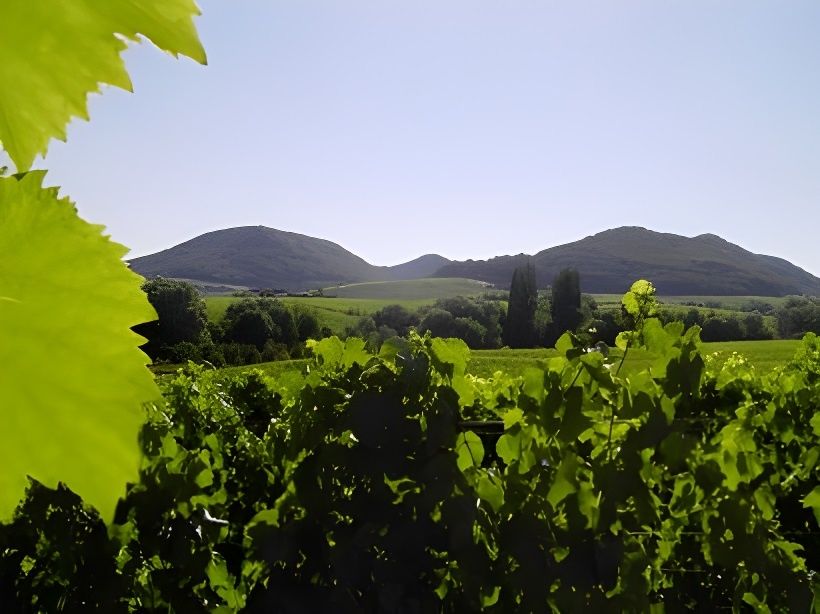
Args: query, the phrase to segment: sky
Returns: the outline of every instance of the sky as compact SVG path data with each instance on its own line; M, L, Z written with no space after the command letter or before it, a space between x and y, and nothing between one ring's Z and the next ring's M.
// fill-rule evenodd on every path
M109 88L90 100L92 122L73 121L67 144L55 142L38 166L49 169L49 182L76 200L81 216L106 226L113 239L132 248L131 256L153 253L215 229L257 224L332 240L377 265L393 265L430 252L461 260L534 252L627 224L689 236L711 232L754 252L780 256L820 276L820 2L571 0L203 0L197 24L210 61L206 68L184 58L177 61L146 43L126 52L135 94Z

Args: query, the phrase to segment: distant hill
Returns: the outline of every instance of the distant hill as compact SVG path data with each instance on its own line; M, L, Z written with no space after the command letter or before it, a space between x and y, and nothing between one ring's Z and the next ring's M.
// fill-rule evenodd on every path
M715 235L705 234L690 238L673 234L655 232L641 227L622 227L602 232L575 242L546 249L534 255L503 256L484 261L451 262L435 272L435 277L463 277L486 281L501 287L508 287L515 267L531 260L535 268L539 287L547 286L562 268L572 267L579 271L583 291L593 293L623 293L636 278L652 280L661 295L735 295L780 296L788 294L820 294L820 279L783 259L752 253Z
M130 260L131 269L147 277L158 276L187 279L202 284L264 288L282 288L294 291L346 283L425 278L450 261L438 255L426 255L412 261L391 267L374 266L349 251L330 241L261 226L247 226L210 232L163 251Z
M820 279L783 259L752 253L715 235L707 234L691 237L656 232L638 227L623 227L605 231L574 242L546 249L534 255L502 256L483 261L452 262L433 253L393 267L375 266L331 241L260 226L233 228L210 232L158 253L130 260L131 267L142 275L189 279L203 285L287 289L293 291L358 283L416 279L431 277L462 278L485 281L500 288L509 287L514 268L531 260L535 267L539 287L546 287L562 268L573 267L580 271L582 291L593 293L623 293L636 278L651 279L661 295L722 295L782 296L788 294L820 294Z
M339 287L328 287L323 289L323 296L328 297L368 299L415 300L449 298L460 296L476 296L484 294L492 290L489 284L480 281L456 278L420 278L411 280L355 283Z
M386 267L388 270L392 280L402 280L417 279L431 276L437 271L451 262L448 259L436 254L427 254L411 261L390 267Z

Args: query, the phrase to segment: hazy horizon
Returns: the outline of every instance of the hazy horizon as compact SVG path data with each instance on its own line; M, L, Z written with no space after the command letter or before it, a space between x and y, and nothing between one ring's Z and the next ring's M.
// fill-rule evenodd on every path
M376 265L392 265L432 252L459 260L538 251L619 226L637 226L684 236L713 233L752 252L784 258L815 275L820 274L817 228L820 221L820 43L820 4L813 2L656 3L651 1L499 4L484 0L417 1L409 4L307 0L297 3L206 0L198 24L211 65L169 61L148 44L126 53L136 93L110 89L90 101L92 122L73 121L67 144L55 143L40 167L49 168L48 184L61 186L87 220L106 225L113 239L132 248L130 258L153 253L215 229L258 224L331 240Z

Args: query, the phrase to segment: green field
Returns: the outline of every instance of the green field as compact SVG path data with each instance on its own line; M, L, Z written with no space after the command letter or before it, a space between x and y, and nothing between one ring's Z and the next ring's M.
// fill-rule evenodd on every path
M388 305L399 304L412 311L426 305L431 305L441 298L450 298L458 296L477 296L493 290L479 282L460 278L435 278L405 281L362 283L324 289L324 296L298 297L285 297L278 299L289 305L301 305L313 309L318 317L320 326L327 327L336 334L344 334L347 327L354 327L360 317L370 315ZM229 304L242 299L234 296L206 296L205 300L207 314L210 321L220 322Z
M437 299L459 296L478 296L494 290L481 286L481 282L459 278L434 278L407 281L362 283L324 289L325 296L297 297L286 297L279 299L288 304L305 306L314 310L319 320L320 326L329 328L334 334L343 335L347 328L354 327L360 317L372 314L390 304L400 304L412 312L422 306L433 304ZM678 296L674 297L659 297L666 308L683 316L690 307L682 304L687 302L704 303L720 303L720 308L700 308L719 315L745 316L744 312L736 311L740 306L751 300L764 301L778 308L786 299L781 297L720 296ZM212 296L204 297L209 321L220 322L228 305L242 299L231 296ZM605 309L619 307L623 296L614 294L593 294L600 307ZM765 316L766 325L773 329L775 325L773 316Z
M769 340L763 341L717 342L702 344L704 354L717 353L719 359L724 359L736 352L746 357L759 371L767 372L790 361L801 342L797 340ZM498 370L511 375L521 375L528 367L539 367L544 360L557 356L555 349L499 349L495 350L471 350L468 372L480 377L490 377ZM267 375L276 377L290 371L303 371L309 363L308 359L264 363L246 366L224 368L223 372L235 374L257 368ZM625 373L637 371L648 366L654 360L654 356L643 350L631 350L623 367ZM162 365L154 372L165 374L173 370L174 366ZM620 355L619 350L613 349L610 354L616 360Z
M416 299L377 299L355 298L315 297L284 297L278 300L290 305L299 305L310 308L316 313L320 326L326 326L335 334L344 334L346 328L354 326L360 317L370 315L388 305L399 303L411 311L425 305L430 305L435 302L436 298ZM210 296L205 298L206 309L209 320L213 322L220 322L229 304L242 299L237 297L223 296Z
M706 304L720 304L716 311L720 310L737 311L745 304L751 301L757 301L769 304L776 308L781 306L786 302L786 297L744 296L657 296L658 301L665 305L680 305L687 308L686 303ZM600 306L621 305L622 294L592 294L592 296ZM709 307L702 307L708 309Z
M747 341L703 343L703 354L717 353L719 359L724 359L736 352L746 357L759 371L769 371L784 364L792 358L801 341L795 340L768 340L764 341ZM496 371L500 371L510 374L521 374L528 367L538 366L541 362L558 354L555 349L517 350L472 350L469 371L477 376L488 377ZM622 368L627 372L637 371L648 366L654 360L654 356L643 350L631 350ZM610 355L617 358L620 354L619 350L612 349Z
M342 298L391 300L392 303L409 300L433 300L441 298L451 298L457 296L478 296L494 289L491 285L479 281L460 278L427 278L412 280L357 283L323 288L324 296L332 296Z

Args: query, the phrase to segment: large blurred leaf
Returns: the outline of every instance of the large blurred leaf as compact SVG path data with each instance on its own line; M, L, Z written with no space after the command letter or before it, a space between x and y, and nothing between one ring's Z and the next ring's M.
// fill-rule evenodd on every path
M145 367L148 358L136 347L142 340L129 327L157 317L140 288L141 279L121 262L126 249L102 236L101 227L82 222L69 199L58 199L56 189L42 189L43 172L32 172L20 178L0 178L0 409L0 519L8 517L23 494L27 474L52 487L61 480L110 519L118 496L124 493L125 481L136 479L140 455L137 440L138 430L144 419L142 403L160 397L152 377Z
M44 154L51 138L66 139L66 127L73 116L88 119L86 100L88 93L99 91L99 84L108 84L131 90L131 83L120 54L126 47L125 39L137 40L140 34L171 54L184 54L204 64L205 55L191 18L199 12L193 0L3 0L0 4L0 140L19 171L28 170L37 154Z

